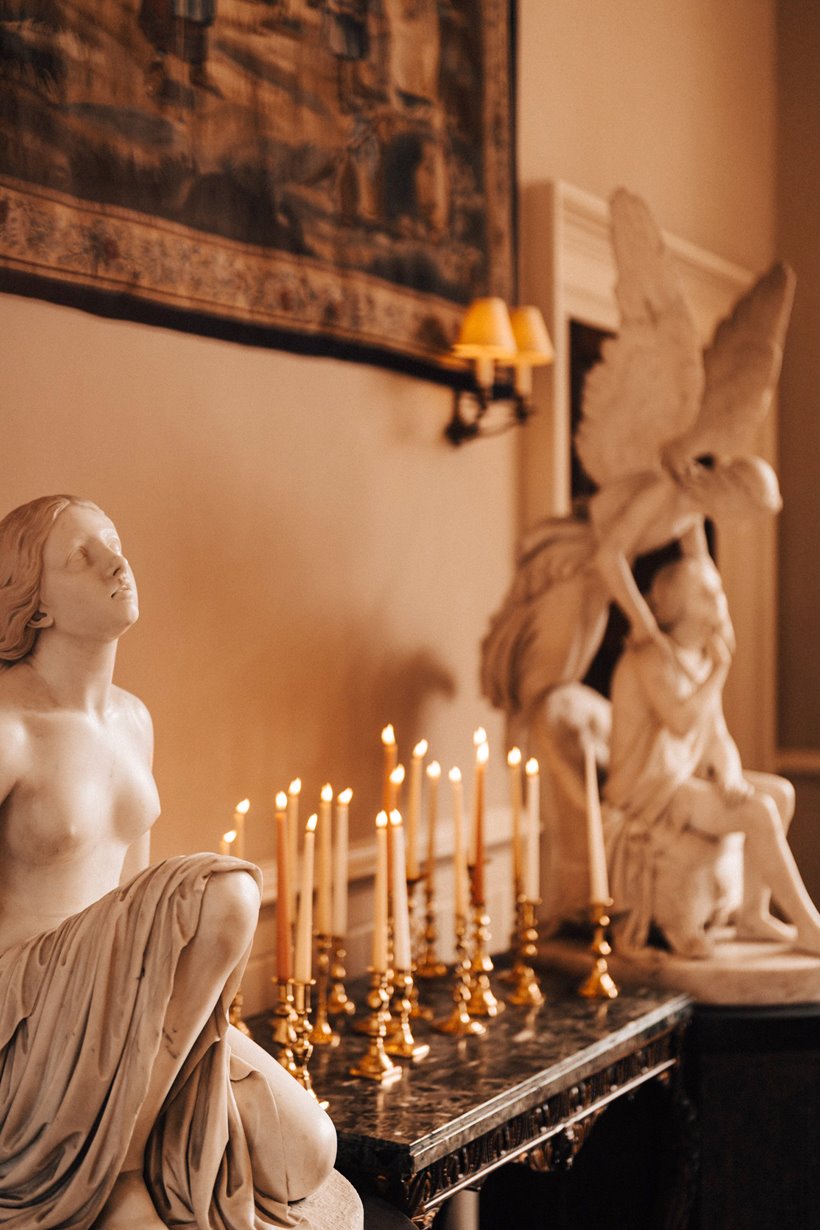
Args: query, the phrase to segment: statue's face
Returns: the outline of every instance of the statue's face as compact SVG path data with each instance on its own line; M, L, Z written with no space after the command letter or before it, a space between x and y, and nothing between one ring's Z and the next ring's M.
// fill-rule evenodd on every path
M719 573L711 564L704 563L702 567L689 573L685 591L685 617L705 633L720 631L725 625L728 619L728 605Z
M45 615L35 626L42 628L54 627L75 637L108 640L116 639L137 620L139 611L136 585L114 525L101 510L92 505L70 505L58 515L45 543L41 578L39 610Z

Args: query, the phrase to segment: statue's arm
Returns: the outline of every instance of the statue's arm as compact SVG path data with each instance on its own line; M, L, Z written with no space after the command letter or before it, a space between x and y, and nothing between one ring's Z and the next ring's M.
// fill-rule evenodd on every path
M704 680L694 687L675 659L673 653L657 644L639 646L632 650L641 687L660 723L677 736L683 736L700 722L709 720L710 714L720 703L720 697L731 659L725 645L720 641L712 650L712 668Z

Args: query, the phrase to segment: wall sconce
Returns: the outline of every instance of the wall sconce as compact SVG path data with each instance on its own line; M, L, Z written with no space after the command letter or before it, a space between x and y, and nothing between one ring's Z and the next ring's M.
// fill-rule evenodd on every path
M445 430L445 435L455 446L480 434L496 434L525 421L533 411L531 399L533 367L548 364L554 360L554 352L541 312L533 306L517 307L510 313L504 301L496 296L474 300L468 308L452 353L461 360L467 360L471 367L472 384L454 391L453 415ZM512 415L508 422L491 430L482 429L482 420L490 406L498 401L511 401ZM476 406L472 417L466 419L462 413L463 398L470 398ZM511 369L508 378L499 385L496 381L497 367Z

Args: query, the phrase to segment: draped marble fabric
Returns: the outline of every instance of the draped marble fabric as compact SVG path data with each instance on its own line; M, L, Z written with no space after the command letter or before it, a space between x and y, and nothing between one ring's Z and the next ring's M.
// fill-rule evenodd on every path
M163 1022L181 952L196 932L203 892L209 876L241 865L260 879L257 868L215 855L200 854L171 859L151 867L56 928L0 953L0 1226L25 1230L90 1230L104 1205L121 1168L162 1037ZM225 987L220 1000L178 1074L150 1140L146 1156L146 1179L160 1216L169 1227L197 1230L265 1230L269 1227L355 1227L361 1224L361 1207L354 1192L335 1171L317 1195L297 1205L287 1205L285 1191L285 1144L273 1096L263 1076L231 1053L227 1007L236 989L235 980Z

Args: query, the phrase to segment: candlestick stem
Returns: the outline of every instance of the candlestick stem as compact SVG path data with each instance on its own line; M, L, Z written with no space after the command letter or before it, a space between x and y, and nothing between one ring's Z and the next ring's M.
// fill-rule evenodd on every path
M345 985L346 971L344 962L346 951L343 945L343 937L333 936L332 941L333 956L331 961L329 975L332 983L328 997L327 1011L330 1016L352 1015L356 1011L354 1001L348 996Z
M598 998L613 999L618 997L619 989L609 972L606 959L612 952L606 937L606 932L610 922L610 912L613 902L610 898L603 902L592 902L589 907L589 915L593 928L593 939L591 947L593 966L587 978L579 988L579 994L587 998Z
M537 953L538 934L536 912L539 902L520 897L517 912L519 924L519 931L516 956L512 969L513 990L507 998L509 1003L519 1006L539 1006L546 1001L539 979L532 966Z
M312 1027L310 1040L314 1045L325 1046L338 1046L339 1036L333 1029L328 1018L328 1003L330 960L330 954L333 942L332 937L326 934L316 934L317 951L316 972L316 983L317 995L315 1020Z
M412 1008L413 976L411 970L395 970L393 982L393 995L390 1007L390 1021L388 1025L385 1046L387 1053L393 1056L415 1060L421 1060L429 1054L430 1048L428 1044L416 1042L410 1023Z
M428 869L425 879L425 926L423 934L424 946L416 971L416 979L429 980L445 977L448 968L445 963L438 958L436 948L437 938L436 915L434 904L434 893L432 877Z
M434 1022L434 1028L439 1032L455 1036L482 1035L487 1031L485 1025L471 1016L469 1010L471 995L470 979L471 973L471 964L466 941L467 927L465 915L457 914L455 922L456 963L454 968L453 1009L449 1016Z
M370 987L367 998L367 1003L370 1010L366 1019L366 1031L370 1039L368 1049L359 1061L349 1069L350 1075L371 1080L383 1085L391 1084L402 1077L402 1068L387 1055L384 1043L389 1017L388 1005L390 996L386 972L370 968Z
M292 987L294 1017L293 1022L294 1040L292 1046L295 1068L294 1077L315 1100L319 1101L312 1084L308 1066L313 1051L311 1021L310 1017L312 980L308 982L293 980ZM319 1102L324 1107L328 1106L326 1102Z
M421 877L408 877L406 881L411 942L412 965L411 974L416 975L419 949L419 930L416 906L417 890ZM410 1014L413 1019L432 1020L433 1016L433 1009L420 1003L418 986L415 977L411 977L410 985L408 993L410 1000ZM391 1003L391 1012L397 1020L399 1018ZM397 993L394 985L394 998Z
M473 909L474 948L471 966L471 995L469 1007L471 1015L479 1017L494 1017L504 1010L504 1002L498 1000L491 989L489 976L494 967L488 951L490 918L483 902L475 902Z
M272 1039L276 1047L276 1059L291 1075L296 1076L296 1067L293 1051L293 1046L295 1039L294 1023L295 1017L292 988L290 980L276 981L277 999L272 1020Z

